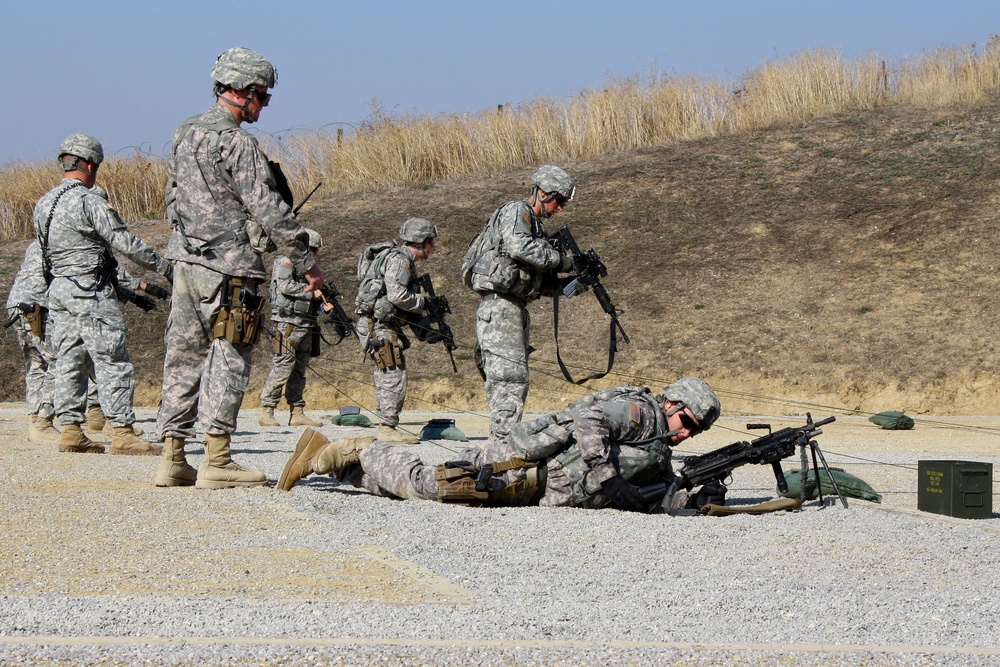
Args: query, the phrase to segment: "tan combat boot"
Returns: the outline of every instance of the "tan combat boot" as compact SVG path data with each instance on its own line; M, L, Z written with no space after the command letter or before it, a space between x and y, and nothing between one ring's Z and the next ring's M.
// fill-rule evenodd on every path
M197 473L196 487L213 489L263 485L267 482L265 475L257 470L245 468L232 461L230 450L230 434L224 434L218 435L206 434L206 456Z
M421 441L417 436L397 430L395 427L384 424L380 424L376 432L375 438L383 442L390 444L406 445L417 444Z
M157 456L162 455L162 447L148 442L138 437L132 425L125 425L127 426L114 427L110 453L114 455Z
M110 422L111 421L106 421L103 428L102 433L114 436L114 428ZM134 435L138 436L142 436L144 434L144 430L138 426L132 423L132 428Z
M187 463L184 450L185 439L173 436L167 436L164 441L163 455L158 468L154 482L155 486L161 487L180 486L194 486L199 472Z
M258 423L262 427L274 427L281 426L274 416L275 407L265 407Z
M304 426L317 428L323 425L322 422L316 421L305 415L303 407L299 406L293 406L290 410L289 426L297 427L298 426Z
M105 452L105 447L90 440L83 431L79 423L65 424L58 443L58 450L61 452L74 453L96 453L101 454Z
M108 426L106 417L99 405L94 405L87 409L87 432L94 434L100 433Z
M286 463L276 486L278 490L288 491L300 480L311 474L327 474L337 477L350 466L359 462L359 453L376 439L370 436L358 436L339 440L332 443L319 432L311 428L306 428L297 441L295 450Z
M36 413L29 414L28 425L28 441L40 444L53 444L58 443L61 436L60 432L54 428L52 417L38 417Z

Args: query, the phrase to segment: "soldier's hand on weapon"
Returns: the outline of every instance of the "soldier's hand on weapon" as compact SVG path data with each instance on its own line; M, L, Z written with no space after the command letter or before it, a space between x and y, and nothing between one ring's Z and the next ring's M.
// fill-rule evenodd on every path
M157 285L141 281L139 287L141 290L154 297L163 300L170 299L171 294L168 290Z
M587 291L589 287L585 282L581 280L576 276L571 276L560 279L560 288L563 294L567 298L571 298Z
M321 305L321 310L325 313L329 313L333 312L335 308L333 304L326 300L324 295L323 301Z
M638 487L631 484L620 476L616 475L602 482L602 487L612 506L618 509L626 511L649 512L649 507Z
M565 253L561 255L558 271L564 273L572 272L575 267L574 257L572 253Z

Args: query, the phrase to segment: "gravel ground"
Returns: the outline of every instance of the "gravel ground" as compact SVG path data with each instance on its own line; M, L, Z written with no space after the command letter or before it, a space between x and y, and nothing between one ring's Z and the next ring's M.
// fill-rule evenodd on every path
M850 509L809 503L799 512L752 517L675 517L567 509L516 508L478 509L373 497L324 477L308 478L286 494L269 487L236 490L156 489L152 484L156 458L58 454L55 446L28 444L22 405L0 410L0 462L7 483L0 499L0 665L140 664L266 665L379 664L405 665L658 664L709 665L1000 665L1000 516L971 522L916 511L916 462L922 458L997 462L1000 417L923 419L912 432L883 431L859 417L840 417L818 438L830 463L863 477L885 496L881 505L850 499ZM244 411L234 456L276 480L300 429L255 427L259 411ZM768 419L777 427L802 424L800 417L721 419L720 426L682 446L684 455L748 438L741 424ZM747 466L735 472L731 494L736 503L774 498L770 468ZM445 461L463 446L449 441L415 447L427 459ZM485 420L460 414L457 425L475 440L485 436ZM403 424L416 432L431 414L406 413ZM360 431L326 425L322 430L331 439ZM153 412L140 410L141 425L152 431ZM194 444L192 463L197 465L203 451Z

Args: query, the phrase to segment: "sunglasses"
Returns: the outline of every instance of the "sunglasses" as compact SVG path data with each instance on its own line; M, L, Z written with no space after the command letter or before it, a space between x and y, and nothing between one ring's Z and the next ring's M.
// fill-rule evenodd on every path
M685 410L680 410L678 414L683 427L693 435L700 433L702 429L701 425L696 422Z
M272 96L270 93L264 93L255 90L254 94L259 102L262 106L266 106L269 102Z
M555 198L556 203L561 207L565 207L569 200L564 196L556 193Z

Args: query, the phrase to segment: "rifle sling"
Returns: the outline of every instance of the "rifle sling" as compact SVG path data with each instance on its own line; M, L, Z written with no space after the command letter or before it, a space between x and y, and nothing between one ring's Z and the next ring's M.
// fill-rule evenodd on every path
M580 385L590 380L599 379L604 377L612 370L617 349L617 334L615 322L613 318L610 323L609 337L608 360L607 369L603 372L592 374L579 380L574 380L563 361L560 353L558 329L559 297L559 290L555 289L553 293L553 316L555 345L558 365L566 380L574 384Z

